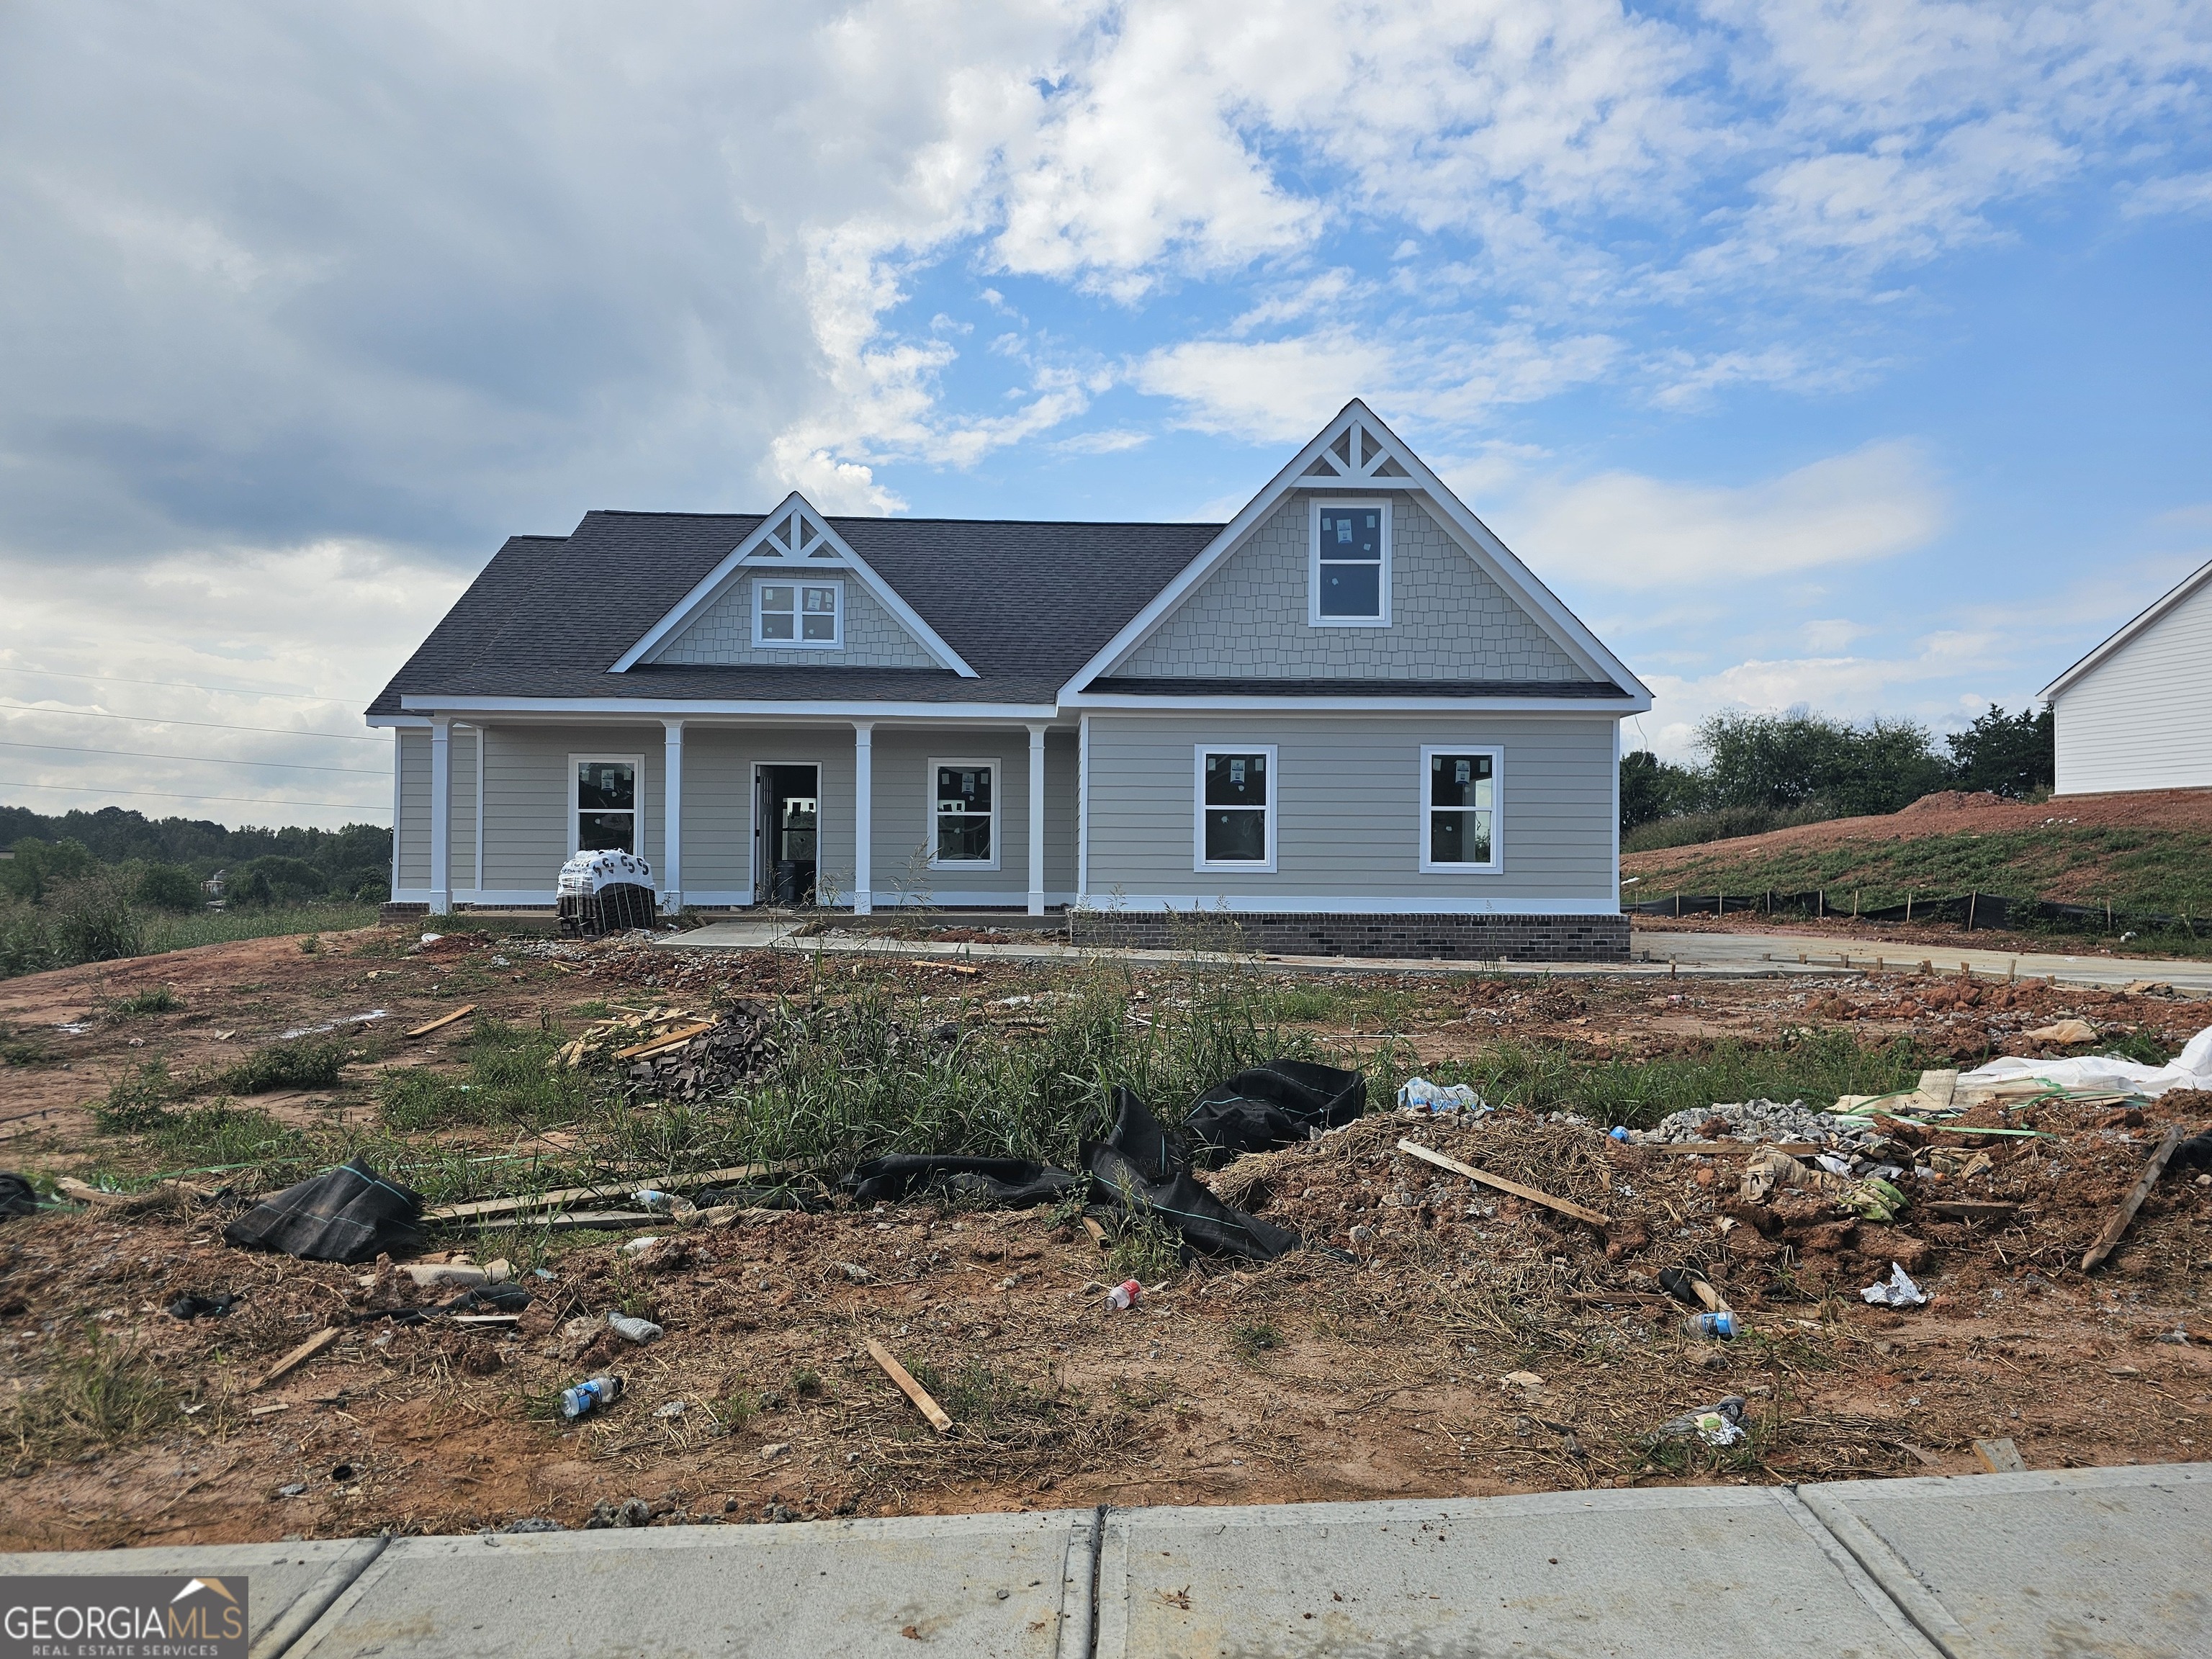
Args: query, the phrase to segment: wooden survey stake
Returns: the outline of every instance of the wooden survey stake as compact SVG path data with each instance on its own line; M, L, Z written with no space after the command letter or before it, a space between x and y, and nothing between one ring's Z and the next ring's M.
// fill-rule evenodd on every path
M951 1434L954 1426L952 1421L930 1395L915 1380L876 1340L872 1338L867 1345L870 1354L899 1389L931 1423L939 1434Z
M317 1333L278 1360L259 1380L250 1386L248 1392L267 1386L337 1342L342 1333L337 1328L331 1328Z
M1602 1230L1609 1225L1609 1216L1480 1170L1402 1138L1397 1143L1397 1149L1474 1181L1551 1209Z

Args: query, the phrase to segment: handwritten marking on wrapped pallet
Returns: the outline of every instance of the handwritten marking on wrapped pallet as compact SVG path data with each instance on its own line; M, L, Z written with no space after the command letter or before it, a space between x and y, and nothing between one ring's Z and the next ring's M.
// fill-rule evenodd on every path
M1480 1170L1402 1138L1397 1143L1398 1150L1474 1181L1563 1213L1601 1230L1610 1225L1610 1217L1536 1189Z

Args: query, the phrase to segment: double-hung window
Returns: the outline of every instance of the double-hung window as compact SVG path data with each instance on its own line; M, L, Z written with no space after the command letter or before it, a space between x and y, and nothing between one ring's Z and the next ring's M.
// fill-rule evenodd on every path
M1490 873L1500 869L1498 794L1501 751L1495 748L1437 746L1422 750L1421 871L1436 873Z
M1000 868L999 841L995 832L996 761L939 759L930 762L932 831L930 863L933 866L995 870Z
M1279 785L1273 746L1218 747L1200 745L1195 755L1196 830L1195 867L1200 870L1273 871L1276 862L1276 793Z
M1312 507L1312 553L1310 574L1310 623L1316 626L1382 626L1390 621L1389 504L1316 497Z
M842 645L842 582L834 581L790 581L770 579L755 581L755 645L804 648L839 648Z
M574 756L570 757L572 851L617 851L636 854L639 845L641 757Z

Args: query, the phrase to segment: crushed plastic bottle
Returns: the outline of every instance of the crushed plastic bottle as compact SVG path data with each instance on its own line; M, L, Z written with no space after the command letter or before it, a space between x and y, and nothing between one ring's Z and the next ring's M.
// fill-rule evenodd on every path
M561 1407L564 1417L572 1421L586 1416L595 1409L611 1404L619 1398L623 1389L623 1378L616 1374L593 1377L564 1390L561 1396Z
M1140 1282L1132 1279L1113 1287L1107 1293L1108 1306L1116 1310L1127 1310L1137 1304L1143 1295L1143 1287Z
M617 1312L610 1312L607 1322L617 1334L633 1343L646 1344L658 1340L665 1334L661 1325L640 1318L628 1316Z
M1732 1311L1723 1310L1706 1312L1692 1316L1684 1321L1683 1328L1686 1334L1693 1337L1706 1340L1732 1340L1737 1332Z
M1476 1090L1468 1085L1439 1085L1416 1076L1402 1085L1397 1092L1397 1104L1401 1110L1425 1115L1445 1115L1463 1114L1478 1116L1492 1110Z
M639 1209L678 1218L686 1218L696 1214L696 1206L689 1200L677 1194L659 1189L647 1188L637 1189L632 1194L632 1201Z

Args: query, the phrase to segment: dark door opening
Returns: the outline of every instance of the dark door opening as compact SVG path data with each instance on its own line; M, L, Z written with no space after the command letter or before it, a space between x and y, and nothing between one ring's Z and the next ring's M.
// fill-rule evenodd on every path
M757 766L756 902L787 908L816 903L819 822L818 767L809 764Z

